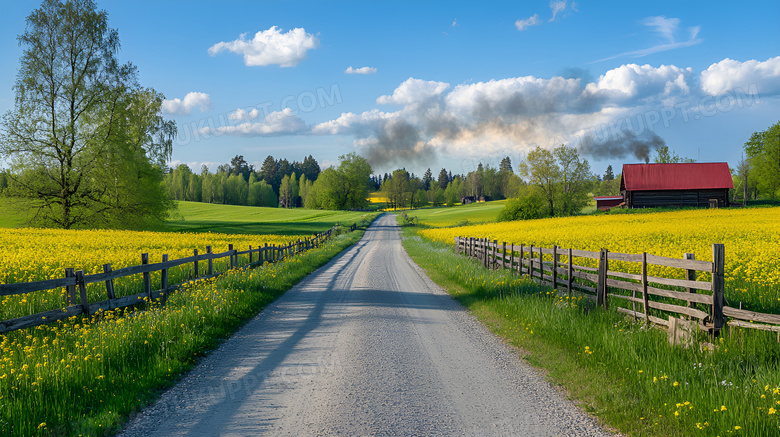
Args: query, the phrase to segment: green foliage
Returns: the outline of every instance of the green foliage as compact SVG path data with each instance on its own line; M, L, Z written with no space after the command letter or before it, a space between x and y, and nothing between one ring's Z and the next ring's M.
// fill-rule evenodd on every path
M750 139L745 143L744 148L745 152L748 156L748 160L751 168L748 185L753 179L756 190L762 194L774 199L780 197L780 121L771 126L766 130L753 133Z
M519 199L512 199L508 200L505 207L498 215L497 221L501 222L505 221L526 220L542 218L544 215L544 198L535 190L529 190L529 192Z
M309 190L305 204L306 208L339 210L348 209L364 209L368 206L369 184L369 178L371 174L371 167L366 159L353 152L339 157L340 163L338 169L330 168L322 172Z
M537 148L529 153L525 161L521 162L518 166L520 174L529 180L530 184L534 185L541 189L546 203L546 210L549 216L578 214L589 201L588 194L591 188L594 178L591 172L589 162L585 159L581 159L576 149L565 145L561 145L551 151L537 146Z

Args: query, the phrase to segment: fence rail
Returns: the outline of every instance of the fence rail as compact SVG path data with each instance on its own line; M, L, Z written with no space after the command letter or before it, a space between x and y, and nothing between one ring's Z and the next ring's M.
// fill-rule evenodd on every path
M68 305L63 308L56 309L8 320L0 321L0 334L22 329L46 324L82 314L90 315L102 310L110 310L135 305L147 298L154 300L159 299L164 304L168 294L179 289L190 280L172 285L168 285L168 269L192 263L194 275L189 279L207 279L219 276L226 272L214 272L213 261L217 259L229 258L230 269L238 267L238 255L248 255L248 263L240 267L246 269L267 262L276 262L313 248L318 247L332 236L335 227L310 238L296 241L284 246L270 245L238 251L230 243L228 251L220 253L212 253L211 246L206 246L206 254L199 254L195 248L192 256L169 261L167 254L162 256L163 261L159 263L148 263L148 253L141 254L142 264L112 271L110 264L103 264L104 273L86 275L81 271L76 271L72 268L65 268L65 277L41 281L9 284L0 284L0 296L11 296L61 288L65 288ZM114 297L114 279L143 274L143 291L128 296ZM105 282L106 300L88 302L86 284ZM160 290L152 290L151 276L152 272L160 272ZM207 262L205 275L200 275L199 263L203 261ZM353 223L349 228L350 233L358 227Z
M479 259L485 268L504 268L518 274L525 274L543 284L563 288L570 294L575 290L582 292L585 297L596 301L597 306L608 307L608 296L631 304L631 308L616 307L619 312L653 323L669 326L669 321L651 315L649 309L686 316L697 321L700 328L716 335L725 325L777 332L780 337L780 322L780 315L761 313L726 306L724 277L725 253L724 244L712 244L713 262L696 260L694 254L688 252L680 259L647 254L628 254L613 252L603 249L599 252L559 247L548 248L502 243L482 238L455 237L455 251ZM679 269L684 273L685 279L648 275L648 265ZM641 274L620 271L610 268L611 261L640 264ZM588 259L597 261L598 267L584 266L578 259ZM710 281L697 280L697 272L710 273ZM651 296L664 298L665 301L652 300ZM630 295L614 291L630 292ZM562 257L566 257L566 262L561 262Z

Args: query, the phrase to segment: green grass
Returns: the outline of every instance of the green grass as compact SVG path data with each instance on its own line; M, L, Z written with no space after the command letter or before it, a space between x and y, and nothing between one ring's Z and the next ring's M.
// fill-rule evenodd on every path
M774 334L750 331L735 331L732 336L726 334L716 341L715 351L669 345L664 331L635 323L613 310L595 309L588 300L562 298L548 288L540 288L527 278L519 278L506 271L488 271L473 260L453 253L451 245L430 242L417 236L414 228L405 228L403 245L417 264L495 332L523 350L523 357L533 365L546 369L551 380L560 385L586 410L610 426L629 435L683 436L698 435L734 435L767 436L780 434L780 403L780 352Z
M226 205L179 201L177 212L173 218L154 230L173 232L209 232L255 234L304 235L325 231L339 222L346 224L358 221L368 213L363 212L313 210L300 208L291 209Z
M176 201L177 208L169 220L148 230L171 232L211 232L245 234L307 235L325 231L337 223L350 224L358 221L368 213L364 212L312 210L300 208L291 209L212 204L198 202ZM17 228L23 226L27 219L29 212L19 200L0 196L0 228Z
M427 226L434 227L447 227L451 226L482 223L495 221L500 211L504 208L506 200L494 201L449 207L436 207L413 210L407 210L406 213L411 217L417 217L421 223Z
M2 196L0 196L0 228L16 228L21 227L28 218L28 211L21 202L15 199Z
M185 290L172 294L163 309L152 303L143 311L117 310L87 319L76 318L48 326L14 332L0 338L3 360L0 364L0 435L105 435L122 423L127 416L153 401L163 389L171 385L206 353L277 297L360 238L363 231L339 235L325 245L285 261L248 271L234 270L215 280L197 282Z

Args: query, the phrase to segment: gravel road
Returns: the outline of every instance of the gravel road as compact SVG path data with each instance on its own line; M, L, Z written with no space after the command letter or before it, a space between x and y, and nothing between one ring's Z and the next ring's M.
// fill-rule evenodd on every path
M527 435L532 436L609 435L519 358L517 351L501 342L431 280L411 260L402 247L394 215L384 215L369 228L362 240L298 284L254 318L151 406L134 416L121 436L383 435Z

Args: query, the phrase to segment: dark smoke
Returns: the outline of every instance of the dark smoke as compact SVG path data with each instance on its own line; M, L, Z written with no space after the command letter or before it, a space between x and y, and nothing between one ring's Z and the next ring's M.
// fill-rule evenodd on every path
M605 141L596 142L591 135L583 138L580 147L580 152L585 155L590 156L597 160L626 158L628 156L632 156L646 163L649 163L651 151L665 145L665 141L653 132L647 132L641 135L637 135L630 131L623 132L621 138L612 138Z
M405 165L430 162L435 155L433 148L421 140L421 135L416 127L402 119L395 119L382 124L377 129L373 138L364 143L366 158L373 167L386 167L393 164Z

